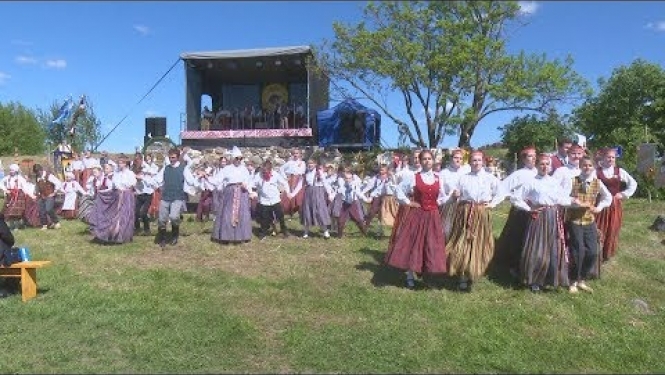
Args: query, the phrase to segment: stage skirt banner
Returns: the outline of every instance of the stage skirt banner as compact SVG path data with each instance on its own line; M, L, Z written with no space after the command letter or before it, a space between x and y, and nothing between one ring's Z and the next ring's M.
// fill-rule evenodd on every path
M181 139L216 139L239 138L256 138L279 137L312 137L312 128L299 128L297 129L267 129L245 130L204 131L181 131Z

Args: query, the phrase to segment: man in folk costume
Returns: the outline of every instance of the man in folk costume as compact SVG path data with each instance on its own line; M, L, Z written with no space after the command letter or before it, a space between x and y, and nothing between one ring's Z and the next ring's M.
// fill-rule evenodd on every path
M578 176L581 172L579 167L579 163L585 152L581 146L574 144L568 150L568 163L562 167L558 168L552 175L559 183L564 192L572 191L572 183L574 178Z
M370 208L365 220L365 227L369 228L374 217L379 215L379 224L382 233L382 225L387 218L383 217L392 212L392 216L391 221L396 213L397 207L391 207L397 203L394 197L394 193L396 182L394 177L389 172L387 164L382 164L379 169L379 173L371 179L362 191L363 196L369 194L370 202Z
M427 150L419 154L420 163L422 167L421 171L405 178L396 189L396 195L401 206L409 206L394 228L388 251L385 257L385 261L387 265L406 271L406 287L412 290L415 286L414 274L442 274L446 272L446 246L439 208L449 197L445 192L444 184L440 177L432 172L433 156L431 152Z
M623 208L623 200L630 198L635 192L637 188L637 183L635 179L623 169L616 165L616 150L613 148L606 148L603 153L603 158L601 166L596 171L597 177L605 184L612 196L612 203L610 207L596 216L596 222L601 233L602 255L603 261L608 261L616 254L619 238L619 234L622 226Z
M263 164L260 174L256 175L253 180L253 186L257 194L257 216L261 229L261 239L265 238L275 219L279 220L281 233L284 237L288 237L288 234L283 212L280 198L282 189L287 195L291 194L288 182L283 176L278 173L274 173L272 169L272 161L266 160Z
M612 204L612 195L601 180L597 178L595 171L595 162L589 157L583 157L580 163L581 174L573 180L571 196L578 199L580 203L579 207L570 207L566 209L566 228L569 238L569 245L571 256L571 284L568 290L572 293L577 293L579 289L589 292L594 291L585 283L590 277L599 277L600 269L598 242L598 230L595 220L596 216Z
M62 183L60 190L64 195L64 201L61 210L62 217L69 220L77 218L78 198L78 194L85 195L86 192L76 179L75 174L71 172L65 172L65 182Z
M520 194L514 197L513 204L519 209L530 213L524 240L520 265L520 271L521 281L530 287L532 292L539 292L543 286L564 287L569 286L567 251L564 230L564 220L561 207L569 206L580 203L579 199L570 197L569 190L561 190L559 181L548 174L550 166L550 155L543 154L538 157L537 167L538 171L537 176L526 182L520 190Z
M20 174L20 167L16 164L11 164L9 167L9 174L4 177L0 183L0 187L5 192L5 202L3 211L5 219L8 223L11 230L17 229L22 226L22 220L25 212L26 204L26 196L30 196L34 193L29 190L26 179Z
M170 245L176 245L178 241L180 232L181 216L185 203L186 195L185 191L187 187L196 186L196 181L189 168L186 167L184 163L180 161L180 150L173 148L168 151L168 164L163 167L155 177L154 186L161 189L161 197L158 216L158 231L154 242L165 248L167 241L167 221L171 222L171 234Z
M96 215L95 224L92 231L95 240L104 243L124 243L133 241L134 229L135 198L134 191L137 180L134 173L128 168L129 161L127 157L123 155L118 159L116 172L111 170L113 168L111 164L106 164L105 168L109 173L105 177L111 181L110 185L110 189L97 191L93 215Z
M557 143L558 147L557 152L552 156L551 161L551 168L550 175L552 175L557 169L567 165L569 162L568 157L569 149L573 144L572 140L566 137L562 137L557 139Z
M519 277L519 267L523 242L529 217L528 211L518 209L515 205L511 205L506 222L496 244L496 249L495 260L503 265L508 267L512 276L516 278ZM516 170L503 180L500 185L503 194L511 199L520 195L522 186L537 175L536 161L537 155L535 147L530 146L523 149L520 153L522 164L522 168Z
M471 283L483 276L494 254L494 239L490 211L505 198L500 189L500 182L494 175L487 173L484 167L484 155L482 151L472 151L470 155L471 172L461 176L452 194L458 196L459 204L454 215L455 221L451 230L451 238L447 241L449 276L459 276L459 290L466 292L471 291Z
M331 224L331 219L328 205L328 201L332 200L335 194L325 178L325 173L322 165L318 164L316 160L310 159L307 164L307 168L304 180L304 193L303 202L299 214L301 223L303 226L303 238L308 238L311 226L319 226L323 233L323 237L327 239L330 238L329 227ZM294 191L292 192L288 197L295 197Z
M55 211L55 195L57 190L59 190L62 183L58 178L49 171L45 170L40 164L35 164L33 167L33 171L36 176L36 194L38 198L37 204L39 209L39 214L41 229L44 230L51 228L56 229L60 228L60 223ZM49 227L49 218L51 222Z
M288 161L282 166L281 171L289 182L292 198L290 198L285 194L283 195L282 202L285 215L293 216L294 213L298 212L302 206L304 195L304 177L306 170L306 164L303 160L301 150L294 148L291 154L291 160Z
M451 152L450 156L451 158L448 166L439 173L443 181L446 195L450 195L456 186L460 176L469 172L470 168L468 164L463 164L464 153L462 149L456 149ZM457 209L458 201L456 196L452 196L441 206L440 211L442 218L442 222L444 230L444 236L447 241L450 239L451 228L454 221L454 215Z
M143 230L142 232L144 236L151 236L149 210L153 197L155 184L154 177L157 171L153 171L144 161L139 162L136 160L132 167L136 179L136 183L134 187L135 193L135 207L134 232L138 234L141 230L141 224L143 224Z
M252 234L249 197L252 192L252 181L248 170L243 162L243 155L237 146L234 146L230 155L233 161L211 179L209 181L218 189L223 186L220 201L216 208L216 218L211 237L212 241L218 241L224 243L231 243L250 242Z

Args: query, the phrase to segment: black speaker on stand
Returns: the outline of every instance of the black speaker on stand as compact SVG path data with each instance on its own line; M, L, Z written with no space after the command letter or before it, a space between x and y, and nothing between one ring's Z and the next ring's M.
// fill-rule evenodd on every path
M165 137L167 134L167 128L166 117L146 117L145 120L145 126L144 145L148 143L151 137Z

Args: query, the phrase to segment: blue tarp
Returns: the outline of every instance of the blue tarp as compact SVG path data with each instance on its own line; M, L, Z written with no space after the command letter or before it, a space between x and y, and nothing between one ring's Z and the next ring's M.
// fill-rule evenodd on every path
M377 111L366 107L354 100L349 99L332 108L317 112L317 121L319 146L323 147L337 145L369 148L380 144L380 130L381 116Z

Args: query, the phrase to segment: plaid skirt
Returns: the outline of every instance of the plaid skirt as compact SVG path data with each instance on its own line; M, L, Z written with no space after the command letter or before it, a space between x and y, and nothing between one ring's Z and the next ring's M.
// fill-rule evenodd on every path
M11 192L7 195L5 199L5 203L3 208L3 212L5 219L10 220L16 220L21 219L24 215L26 207L26 196L24 192L20 190L15 192Z

